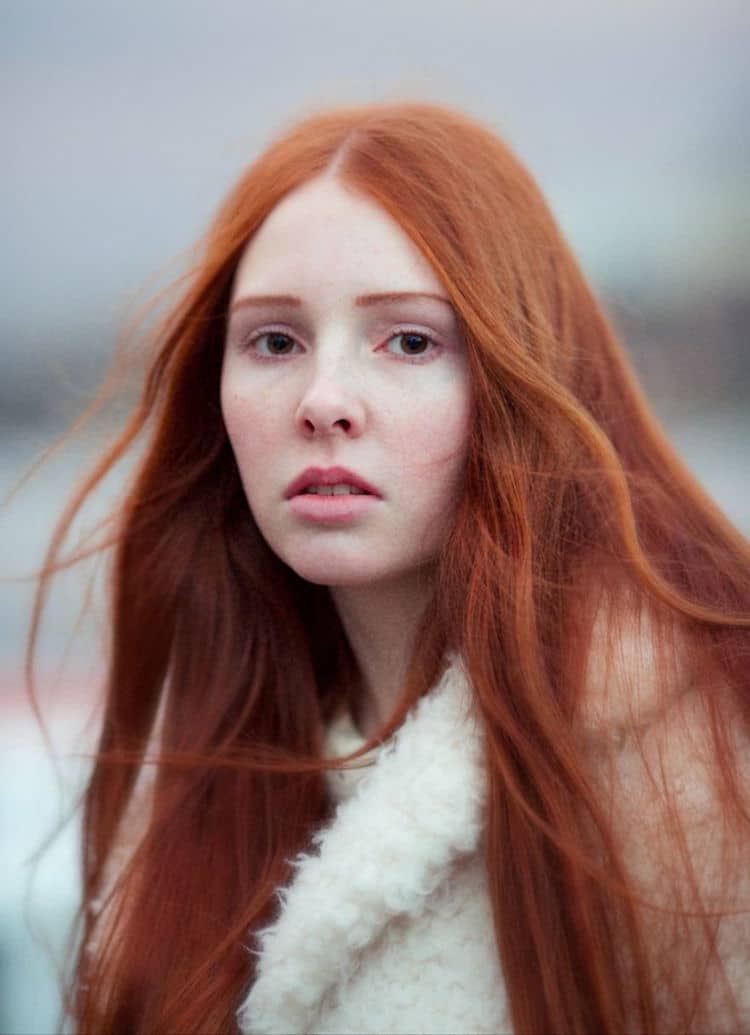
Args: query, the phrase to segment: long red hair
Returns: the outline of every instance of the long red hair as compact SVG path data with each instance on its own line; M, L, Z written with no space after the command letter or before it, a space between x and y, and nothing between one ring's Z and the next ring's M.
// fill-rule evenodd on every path
M351 705L360 689L358 668L326 588L303 582L268 549L249 511L219 410L219 383L231 281L244 245L284 194L328 170L385 207L418 246L441 278L461 321L476 401L463 493L449 538L435 564L435 588L391 730L435 680L448 647L462 654L485 733L489 803L485 856L498 941L514 1027L519 1032L598 1032L687 1030L704 942L712 945L709 910L664 1006L640 891L626 865L627 852L592 765L591 730L605 745L607 729L636 730L644 715L669 707L683 677L702 705L723 819L747 845L748 816L728 725L729 712L750 731L750 549L679 461L650 413L627 359L531 176L496 135L459 112L426 104L385 104L340 109L310 117L281 136L243 175L218 212L180 299L157 329L143 393L130 422L72 501L44 562L36 619L75 512L119 458L145 438L144 450L112 535L111 650L104 721L83 815L83 897L77 959L66 1003L79 1032L237 1032L235 1013L253 974L250 934L272 916L275 889L290 877L290 861L328 814L320 730L342 701ZM147 753L155 774L142 829L109 887L124 818ZM618 651L635 628L651 652L654 694L642 708ZM696 913L686 852L660 907L675 925ZM669 803L669 786L652 791ZM105 896L106 925L96 922Z

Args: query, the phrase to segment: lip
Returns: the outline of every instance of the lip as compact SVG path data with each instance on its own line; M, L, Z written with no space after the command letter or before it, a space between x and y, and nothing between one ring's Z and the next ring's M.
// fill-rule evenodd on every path
M288 500L303 494L305 489L311 485L332 486L338 484L345 483L361 489L372 497L380 497L379 491L354 472L342 467L321 468L317 467L309 467L290 483L285 492L284 498ZM334 497L322 496L318 499L328 500L339 499L360 499L360 496L348 497Z
M298 519L314 523L338 526L347 524L365 516L382 501L378 496L361 494L332 496L300 493L287 501L291 511Z

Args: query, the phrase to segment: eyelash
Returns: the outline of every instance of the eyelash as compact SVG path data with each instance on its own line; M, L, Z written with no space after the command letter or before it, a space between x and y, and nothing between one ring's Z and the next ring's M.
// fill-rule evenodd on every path
M435 357L435 353L442 351L442 345L431 336L419 330L407 327L394 329L386 341L387 343L400 336L413 335L424 339L434 346L429 352L412 356L406 355L399 357L400 361L416 365L429 362ZM258 341L269 335L278 334L298 344L293 336L284 331L271 328L250 336L240 343L241 349L253 352L253 358L260 362L276 362L284 359L293 354L265 355L260 354L255 346Z

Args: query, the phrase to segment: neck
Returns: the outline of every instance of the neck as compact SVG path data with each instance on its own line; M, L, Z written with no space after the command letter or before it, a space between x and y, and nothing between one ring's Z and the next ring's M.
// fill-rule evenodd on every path
M386 722L394 710L400 697L414 645L417 629L432 591L430 576L425 569L399 580L362 586L331 587L330 592L362 674L363 695L354 718L361 734L368 738Z

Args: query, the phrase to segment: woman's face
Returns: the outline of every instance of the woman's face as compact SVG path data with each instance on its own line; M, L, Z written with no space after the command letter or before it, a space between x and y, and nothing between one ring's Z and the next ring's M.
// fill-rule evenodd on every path
M454 310L437 275L404 231L377 203L353 192L333 177L319 177L287 195L269 215L243 252L234 283L221 383L222 412L251 511L264 538L280 559L307 581L330 586L353 586L407 578L434 559L450 526L460 490L472 407L468 363ZM360 481L369 493L349 494L343 487Z

